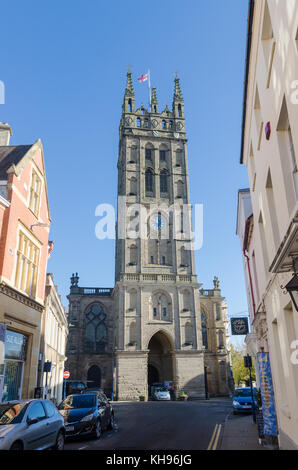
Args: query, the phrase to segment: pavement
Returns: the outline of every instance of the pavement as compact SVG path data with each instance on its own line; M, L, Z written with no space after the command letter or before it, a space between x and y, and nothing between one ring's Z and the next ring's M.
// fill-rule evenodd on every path
M264 446L259 444L259 438L258 434L257 425L253 421L252 414L244 415L233 415L231 412L227 417L223 425L220 441L218 446L218 450L268 450Z

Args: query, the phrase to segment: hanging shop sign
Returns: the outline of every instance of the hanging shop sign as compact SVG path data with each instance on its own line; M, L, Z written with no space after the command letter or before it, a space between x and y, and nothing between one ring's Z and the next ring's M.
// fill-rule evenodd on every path
M247 335L249 332L248 322L248 318L246 317L242 317L240 318L231 318L231 329L232 335Z

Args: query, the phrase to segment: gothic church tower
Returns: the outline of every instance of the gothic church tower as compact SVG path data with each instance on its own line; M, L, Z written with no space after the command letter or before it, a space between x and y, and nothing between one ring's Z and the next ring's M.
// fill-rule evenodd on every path
M179 78L175 78L173 103L171 112L167 106L163 111L159 111L156 89L153 87L150 109L141 108L135 109L135 98L131 73L128 72L119 132L117 237L116 244L116 283L114 291L115 311L115 355L117 394L118 399L137 399L141 393L147 394L153 382L173 382L177 395L183 390L191 397L204 397L204 359L202 343L200 293L195 271L194 254L190 247L191 211L182 212L189 203L189 184L183 96L180 87Z

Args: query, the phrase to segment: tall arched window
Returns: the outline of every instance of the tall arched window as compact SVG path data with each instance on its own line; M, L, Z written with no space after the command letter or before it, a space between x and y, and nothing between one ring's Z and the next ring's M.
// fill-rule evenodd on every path
M129 330L129 341L130 345L135 345L136 343L137 334L136 327L136 322L132 322L130 325Z
M184 186L183 181L179 180L177 183L177 198L183 198L184 196Z
M137 181L135 177L132 177L130 181L130 195L137 195Z
M217 337L218 349L224 349L224 334L223 330L219 329L217 332Z
M208 322L207 315L204 309L201 309L201 320L202 338L203 346L204 346L207 351L208 349L208 334L207 330Z
M137 123L137 127L141 127L141 119L139 118L137 118L136 123Z
M106 318L103 308L100 304L93 304L86 310L86 318L85 341L85 349L87 353L99 353L105 351L107 339Z
M160 173L160 192L163 193L167 193L168 191L168 172L166 170L162 170Z
M130 248L130 265L136 265L137 263L137 258L138 254L137 247L136 245L131 245Z
M145 182L146 192L154 193L154 175L152 170L151 169L147 169L145 175Z
M182 117L182 109L181 104L178 104L178 116L181 117Z
M189 345L193 343L193 330L192 326L190 322L187 322L185 325L185 345Z
M128 104L128 112L130 112L131 114L132 110L132 103L131 99L129 99Z

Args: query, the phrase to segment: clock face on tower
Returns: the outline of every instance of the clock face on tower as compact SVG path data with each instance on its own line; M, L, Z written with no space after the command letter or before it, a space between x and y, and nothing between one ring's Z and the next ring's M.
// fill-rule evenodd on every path
M152 227L157 230L161 230L164 226L164 222L165 224L164 218L160 215L162 214L154 214L156 215L152 215L150 221Z

